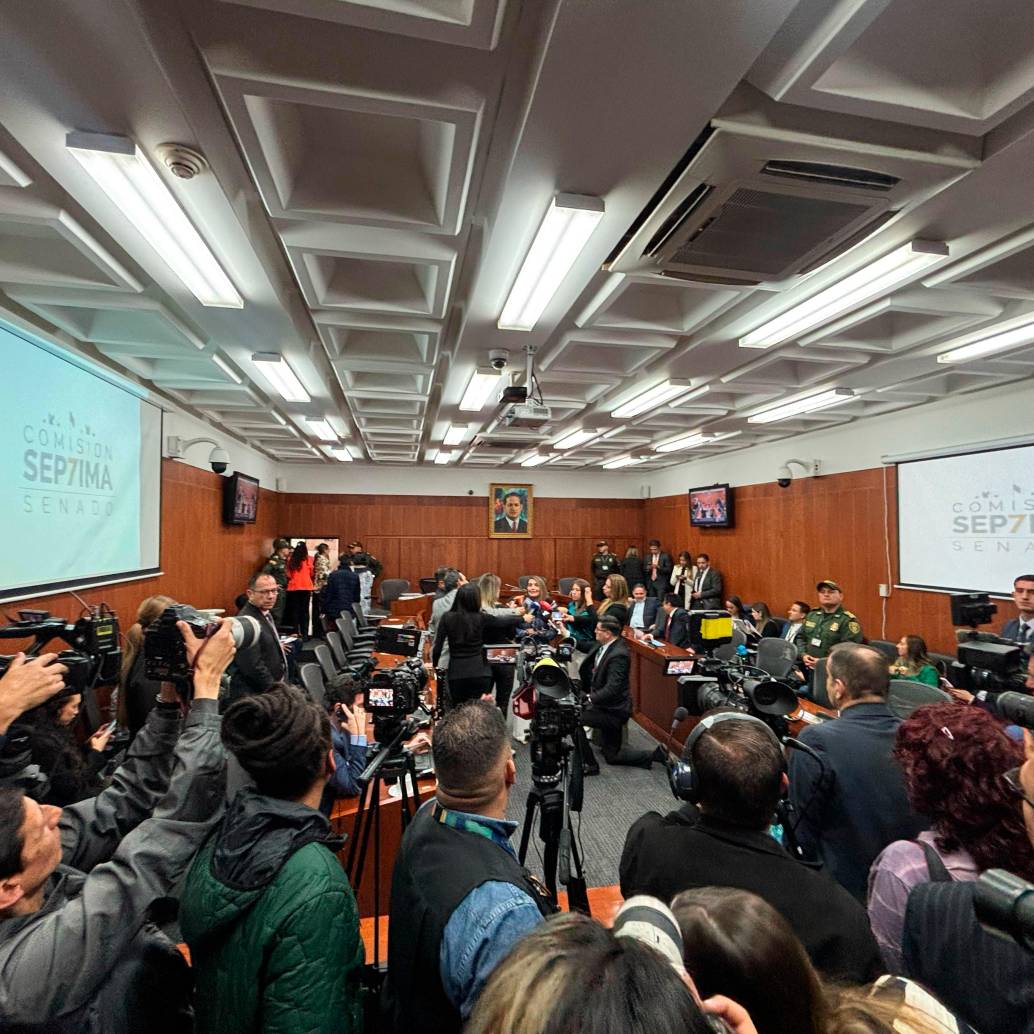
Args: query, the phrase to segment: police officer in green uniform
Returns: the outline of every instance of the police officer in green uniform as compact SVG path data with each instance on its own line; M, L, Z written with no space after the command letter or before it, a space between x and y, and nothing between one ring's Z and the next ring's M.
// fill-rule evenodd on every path
M806 616L798 642L798 653L806 668L812 669L818 659L826 657L834 645L843 642L859 643L863 641L863 632L857 617L842 607L843 592L839 584L829 578L817 583L819 606L809 611Z
M594 594L597 599L601 599L603 585L610 574L620 572L620 562L617 556L610 552L606 540L601 540L596 545L597 552L592 556L591 567L595 587Z
M279 590L276 602L270 612L273 621L278 627L282 623L286 600L287 585L288 579L286 568L286 563L292 551L289 539L279 538L273 542L273 552L264 566L261 573L272 575L276 582Z

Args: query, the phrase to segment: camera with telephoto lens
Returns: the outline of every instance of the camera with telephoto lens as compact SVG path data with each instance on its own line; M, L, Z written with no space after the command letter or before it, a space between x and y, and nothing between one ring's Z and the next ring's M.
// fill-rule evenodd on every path
M565 737L572 737L580 724L581 705L563 664L572 657L573 643L562 642L557 648L525 641L524 647L525 673L524 687L531 686L534 691L534 706L529 729L530 734L529 743L533 783L540 787L555 786L562 779L564 758L570 747L563 743Z
M957 629L957 660L951 664L948 677L952 685L974 694L984 691L992 694L1024 690L1028 657L1023 647L991 633L977 631L977 625L990 623L997 610L987 594L952 594L950 601L952 623Z
M176 622L184 621L197 639L208 639L218 631L220 622L186 604L172 604L144 630L144 660L146 677L155 681L168 682L185 692L191 684L193 672L187 655L186 644ZM229 618L232 637L237 650L253 649L259 641L261 628L257 618L246 616Z

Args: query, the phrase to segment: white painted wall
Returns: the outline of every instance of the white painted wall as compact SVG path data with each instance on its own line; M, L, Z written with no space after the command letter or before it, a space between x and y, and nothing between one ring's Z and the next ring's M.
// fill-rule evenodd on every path
M364 494L450 496L474 495L484 497L491 482L532 483L536 497L566 497L595 499L640 498L641 486L649 482L645 473L638 476L617 472L515 468L481 469L427 465L423 466L381 466L351 463L338 464L334 467L302 464L281 464L279 474L285 481L285 491L293 493Z
M776 480L777 470L787 459L820 460L822 475L879 467L884 456L960 446L1034 434L1034 382L1028 380L1007 386L945 399L901 412L855 421L849 424L739 451L724 457L705 458L658 471L649 479L653 497L678 494L690 488L717 482L744 485Z
M263 454L243 445L223 431L182 411L165 409L163 423L162 455L166 455L165 439L173 435L188 439L200 437L211 437L229 453L230 463L227 474L238 471L258 478L262 488L273 490L278 471L278 464ZM189 449L180 461L203 470L211 470L208 460L212 445L200 444ZM168 402L162 400L162 406L169 406Z

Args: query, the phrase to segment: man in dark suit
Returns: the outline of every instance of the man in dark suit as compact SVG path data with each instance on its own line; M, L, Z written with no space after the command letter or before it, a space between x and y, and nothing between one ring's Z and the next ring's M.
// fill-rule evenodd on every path
M361 602L361 585L359 577L352 568L352 556L346 555L339 560L339 568L329 575L323 598L324 616L328 632L334 630L336 620L341 614L346 612L354 615L356 606Z
M889 676L886 658L874 648L855 643L841 643L834 646L827 659L827 690L832 706L840 711L840 718L803 729L798 738L822 757L822 765L805 752L792 751L789 766L790 798L798 817L797 836L801 845L811 857L821 859L831 876L864 904L869 870L876 856L892 841L913 839L928 824L911 809L901 769L892 754L900 721L887 706Z
M523 515L523 498L518 492L510 492L503 499L503 515L496 519L494 523L494 529L495 533L520 534L527 534L528 530L527 521Z
M622 745L622 730L633 712L629 683L630 658L628 648L621 636L622 625L618 620L606 614L598 621L595 634L598 644L596 650L587 656L580 668L581 685L589 698L579 718L577 737L585 774L598 774L599 767L584 731L585 726L600 729L602 741L601 751L608 764L649 768L654 761L662 763L667 759L663 748L636 751Z
M915 887L908 897L903 934L904 973L928 986L943 1004L980 1031L1034 1032L1034 955L1015 944L985 931L974 914L974 882L929 882ZM1019 773L1017 803L1023 814L1028 836L1034 845L1034 736L1025 732L1026 760ZM1034 659L1028 663L1028 689L1034 688Z
M662 608L653 631L653 638L658 641L663 641L675 646L686 649L690 647L689 614L680 606L681 600L679 595L672 593L667 593L663 599Z
M721 574L711 566L708 554L700 553L696 559L696 571L692 584L691 597L693 610L715 610L724 608L723 583Z
M238 651L233 662L230 685L229 698L230 702L250 693L264 692L286 678L287 668L286 657L271 615L279 590L275 577L266 573L258 573L250 580L247 593L248 601L239 611L239 616L253 617L259 622L260 634L258 643L251 649Z
M1021 575L1014 580L1013 597L1019 615L1005 624L1001 633L1002 638L1021 643L1034 642L1034 575Z
M632 596L629 605L629 615L628 626L634 629L648 630L653 628L657 618L659 604L657 599L648 596L645 586L641 583L632 587Z
M804 620L811 608L807 602L798 600L793 602L788 609L786 626L783 630L781 637L796 647L803 633L803 626Z
M628 832L620 864L620 884L624 897L645 893L669 902L679 891L715 885L744 889L760 896L784 916L804 945L814 965L824 977L862 984L884 971L864 908L828 875L797 862L767 831L786 783L782 751L775 735L761 723L711 712L717 718L689 747L696 778L695 801L664 817L651 811L635 822Z
M673 564L669 554L661 551L659 540L654 539L649 541L647 554L644 560L648 585L647 586L649 595L657 599L662 599L670 588L670 578L673 568Z

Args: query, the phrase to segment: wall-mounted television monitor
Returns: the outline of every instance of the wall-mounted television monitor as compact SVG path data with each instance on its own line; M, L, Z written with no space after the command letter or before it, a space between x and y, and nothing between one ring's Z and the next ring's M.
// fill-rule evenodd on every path
M705 487L689 489L690 526L700 528L730 528L734 526L733 490L727 483Z
M223 480L223 521L228 524L239 525L255 523L256 519L259 494L259 479L236 472Z

